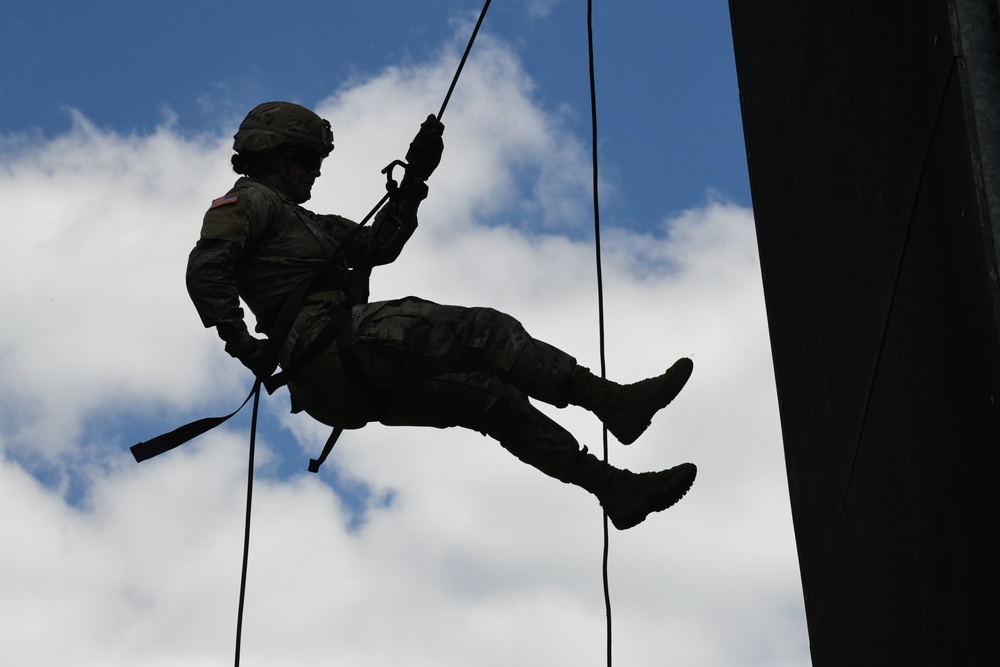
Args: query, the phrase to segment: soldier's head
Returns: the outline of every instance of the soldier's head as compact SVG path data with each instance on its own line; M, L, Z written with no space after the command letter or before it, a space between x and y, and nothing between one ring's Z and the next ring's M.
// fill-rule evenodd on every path
M235 172L259 179L278 189L298 203L303 203L310 198L312 185L319 175L322 161L334 149L331 124L312 111L297 104L276 101L263 103L252 109L243 121L234 137L232 164Z

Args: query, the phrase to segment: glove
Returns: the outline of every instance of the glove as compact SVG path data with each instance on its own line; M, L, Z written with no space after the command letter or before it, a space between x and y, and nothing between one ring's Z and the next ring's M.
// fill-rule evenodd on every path
M440 163L443 150L443 136L444 126L432 113L421 125L420 129L411 143L405 159L407 166L407 176L420 182L426 181Z
M260 380L265 380L273 375L278 365L278 356L268 341L257 339L244 330L242 334L226 342L225 351L236 358Z

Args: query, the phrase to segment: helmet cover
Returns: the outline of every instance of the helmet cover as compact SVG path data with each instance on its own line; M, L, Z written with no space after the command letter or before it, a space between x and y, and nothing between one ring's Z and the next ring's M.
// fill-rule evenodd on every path
M332 129L329 122L307 108L294 103L275 101L260 104L250 111L234 136L233 150L239 154L263 153L282 145L291 144L314 150L324 158L334 149Z

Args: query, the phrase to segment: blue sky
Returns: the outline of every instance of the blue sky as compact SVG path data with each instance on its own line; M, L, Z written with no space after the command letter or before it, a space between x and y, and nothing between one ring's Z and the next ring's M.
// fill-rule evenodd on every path
M382 194L381 166L402 155L424 115L438 109L481 4L427 0L421 2L315 3L6 3L0 29L0 222L6 239L0 249L0 461L0 531L18 537L0 550L0 623L14 630L0 648L2 665L215 665L231 659L245 489L247 414L177 451L136 466L127 446L186 421L235 408L249 388L249 376L200 324L184 290L183 269L207 204L230 188L230 137L248 108L265 99L289 99L315 108L332 122L338 144L308 206L359 219ZM602 229L609 377L630 381L658 373L681 355L695 359L695 374L679 399L628 449L612 443L612 462L638 471L696 461L700 479L683 503L628 532L611 534L617 661L651 665L669 647L673 665L808 665L808 644L791 526L726 4L617 2L595 9L600 125ZM415 665L604 664L600 511L590 495L537 474L476 433L372 426L347 435L320 476L304 472L327 432L305 415L289 416L287 393L264 398L243 664L402 664ZM415 294L440 302L497 307L518 317L529 331L598 367L590 178L590 120L585 1L497 0L446 113L445 155L421 210L421 227L399 260L373 275L373 299ZM600 449L600 427L586 412L543 408L587 445Z
M68 129L67 106L78 110L100 127L145 133L174 113L181 132L215 131L263 98L291 99L309 104L351 79L433 55L456 36L455 21L477 17L482 4L454 0L384 1L362 3L290 2L57 3L11 0L0 25L0 61L19 65L5 68L0 78L0 95L9 102L0 109L0 127L5 133L40 130L48 136ZM709 189L741 205L750 205L727 3L625 1L595 4L594 21L602 159L608 160L609 176L628 195L607 204L615 221L632 226L647 225L664 211L677 211L702 201ZM586 137L590 121L585 1L499 1L491 4L483 30L511 43L535 83L535 101L549 109L566 109L572 128Z

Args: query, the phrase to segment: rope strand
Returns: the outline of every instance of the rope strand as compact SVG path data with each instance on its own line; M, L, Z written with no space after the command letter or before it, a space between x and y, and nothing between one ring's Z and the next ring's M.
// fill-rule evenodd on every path
M472 33L469 41L461 59L458 67L436 118L440 121L449 102L472 48L492 0L486 0L477 22Z
M590 86L592 126L593 199L598 309L598 323L601 378L606 378L606 369L603 284L603 277L601 255L598 154L598 127L593 22L593 1L588 0L587 17ZM608 667L612 667L612 612L608 569L610 545L608 519L606 510L603 515L603 547L602 572L606 613L606 642ZM603 430L603 459L606 464L609 460L608 433L606 426Z
M252 509L252 497L254 473L254 464L255 444L261 387L262 382L258 379L255 383L253 392L254 400L251 422L249 452L244 542L241 579L237 619L235 658L235 667L239 667L240 661L242 630L246 586L247 580L250 533Z

